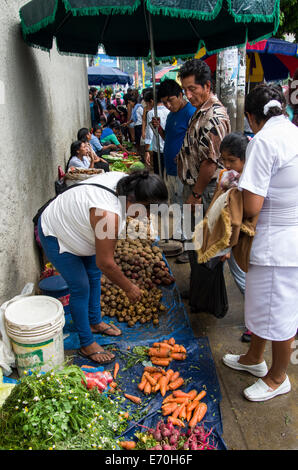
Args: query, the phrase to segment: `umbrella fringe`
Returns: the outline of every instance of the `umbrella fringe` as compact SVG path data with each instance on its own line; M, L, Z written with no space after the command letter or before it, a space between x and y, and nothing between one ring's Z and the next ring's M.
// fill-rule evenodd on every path
M250 14L242 13L244 14L239 14L233 9L232 4L232 0L227 0L228 7L228 11L234 19L236 23L240 22L244 23L248 23L253 21L258 22L271 22L275 21L275 27L279 25L280 5L280 0L275 0L274 8L271 14ZM275 34L276 30L271 35Z
M51 15L42 19L42 20L30 26L26 24L22 14L22 9L20 9L19 14L21 22L22 32L25 40L26 36L30 34L35 33L53 23L55 20L56 15L58 7L58 0L56 0L55 5L55 6ZM43 47L35 46L41 49L43 49ZM49 50L47 49L45 48L45 50Z
M70 11L74 16L100 15L101 14L109 15L120 14L133 14L137 8L141 5L141 0L135 0L134 5L132 6L109 6L111 7L105 6L97 6L81 8L74 8L70 6L69 0L62 0L65 7L66 11Z
M176 17L183 18L190 18L202 20L210 20L215 19L221 10L223 2L223 0L217 0L216 5L211 12L196 10L178 8L167 6L161 6L152 5L150 0L145 0L147 9L151 14L156 15L163 14L166 16Z

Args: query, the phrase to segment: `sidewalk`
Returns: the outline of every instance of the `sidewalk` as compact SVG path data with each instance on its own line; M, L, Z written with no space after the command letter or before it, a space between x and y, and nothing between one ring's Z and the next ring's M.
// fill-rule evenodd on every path
M208 336L221 388L222 397L221 408L223 427L223 437L229 450L298 450L297 431L298 414L297 399L297 377L298 365L290 364L288 372L292 387L292 391L288 394L280 396L266 402L255 403L247 401L242 394L242 390L253 383L258 379L245 372L231 370L223 364L221 358L226 353L245 354L249 344L239 341L244 330L243 307L243 299L231 276L227 264L225 270L225 275L229 301L229 311L223 319L218 319L208 314L202 313L196 314L190 313L187 300L185 304L195 336ZM167 258L180 292L187 289L190 269L189 264L175 264L175 258ZM271 363L271 346L268 342L264 356L269 367Z

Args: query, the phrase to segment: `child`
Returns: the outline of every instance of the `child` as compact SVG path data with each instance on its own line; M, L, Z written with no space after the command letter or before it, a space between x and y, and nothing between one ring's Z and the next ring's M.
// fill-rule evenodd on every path
M225 169L220 172L218 179L218 183L222 189L226 190L232 187L237 187L240 175L242 172L245 162L246 147L250 139L249 137L239 132L234 132L225 136L220 145L221 158L223 162ZM245 274L237 264L231 251L230 256L223 259L227 259L231 273L240 292L244 295L245 291ZM249 342L251 337L251 332L247 329L243 334L241 338L242 342Z
M219 174L218 182L224 190L230 188L228 187L238 186L237 179L239 180L240 175L242 172L245 162L245 154L247 145L250 139L245 135L239 132L235 132L227 135L222 141L220 146L221 158L223 162L225 169L221 171L220 176ZM223 185L223 179L226 180L227 178L231 180L231 185L227 184L227 187ZM228 177L225 173L233 171Z

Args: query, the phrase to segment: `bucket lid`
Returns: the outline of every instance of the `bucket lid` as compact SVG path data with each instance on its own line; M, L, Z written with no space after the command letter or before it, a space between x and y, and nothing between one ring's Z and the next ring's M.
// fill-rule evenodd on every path
M51 276L44 279L39 282L39 287L41 290L48 291L60 291L67 290L68 286L64 279L61 275L53 275L55 276Z
M24 297L15 301L8 305L5 311L5 318L8 323L18 326L20 329L25 328L38 327L39 325L52 324L56 322L64 313L63 307L61 302L53 297L39 295L41 296L32 296Z

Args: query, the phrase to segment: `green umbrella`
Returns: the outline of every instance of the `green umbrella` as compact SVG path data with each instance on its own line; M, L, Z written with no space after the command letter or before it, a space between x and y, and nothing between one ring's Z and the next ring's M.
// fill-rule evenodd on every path
M130 0L32 0L20 9L22 31L24 39L29 43L48 50L52 48L53 39L55 36L59 52L92 55L97 53L99 44L103 44L107 54L112 56L147 57L150 49L149 38L149 17L152 17L152 28L154 40L155 54L158 58L172 56L194 55L203 44L208 53L224 48L252 42L276 32L279 22L279 0Z
M150 52L152 71L152 77L155 77L155 57L164 59L168 57L193 56L203 44L209 54L223 48L242 45L270 36L277 31L279 23L279 0L32 0L20 9L21 26L24 39L28 44L48 50L52 48L54 36L59 52L89 55L96 55L100 44L104 46L106 53L111 56L148 57ZM156 97L155 79L153 80L153 92ZM156 100L153 113L157 116ZM157 142L160 137L157 132Z

